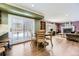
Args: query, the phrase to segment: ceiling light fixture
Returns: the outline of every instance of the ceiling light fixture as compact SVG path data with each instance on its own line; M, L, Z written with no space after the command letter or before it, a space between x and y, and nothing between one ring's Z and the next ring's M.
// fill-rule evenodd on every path
M70 15L66 14L65 16L68 17Z
M34 4L32 4L32 7L34 7Z

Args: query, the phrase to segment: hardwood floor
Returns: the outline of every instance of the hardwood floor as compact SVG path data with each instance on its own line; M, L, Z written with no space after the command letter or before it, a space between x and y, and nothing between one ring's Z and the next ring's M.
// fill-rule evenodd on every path
M59 36L55 36L52 38L53 44L53 48L51 48L50 41L48 40L46 41L50 43L49 44L46 48L47 49L40 48L42 49L37 49L35 45L34 47L33 41L32 41L25 43L20 44L12 46L12 49L7 51L7 56L79 56L79 42L75 42L66 40L67 39Z

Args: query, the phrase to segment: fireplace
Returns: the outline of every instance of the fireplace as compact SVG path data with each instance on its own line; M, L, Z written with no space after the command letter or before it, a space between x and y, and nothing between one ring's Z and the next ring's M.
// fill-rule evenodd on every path
M75 27L73 26L69 27L61 27L61 33L70 33L75 31Z
M73 22L64 22L66 23L62 23L61 28L61 33L70 33L75 31L75 26L71 23Z

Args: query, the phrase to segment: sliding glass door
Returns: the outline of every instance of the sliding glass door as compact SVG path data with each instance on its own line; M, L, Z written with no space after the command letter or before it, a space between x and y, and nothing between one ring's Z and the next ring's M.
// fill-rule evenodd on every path
M13 15L8 15L9 21L8 21L10 32L9 30L9 35L10 43L13 44L19 43L22 42L29 40L31 40L32 36L33 37L35 30L35 23L33 22L36 22L32 19L22 17Z

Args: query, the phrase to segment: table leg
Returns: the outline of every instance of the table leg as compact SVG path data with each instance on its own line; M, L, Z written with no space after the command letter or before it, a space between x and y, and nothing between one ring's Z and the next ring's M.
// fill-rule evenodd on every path
M53 48L53 43L51 38L50 43L51 41L51 45Z
M8 43L8 48L11 49L11 46L9 42Z

